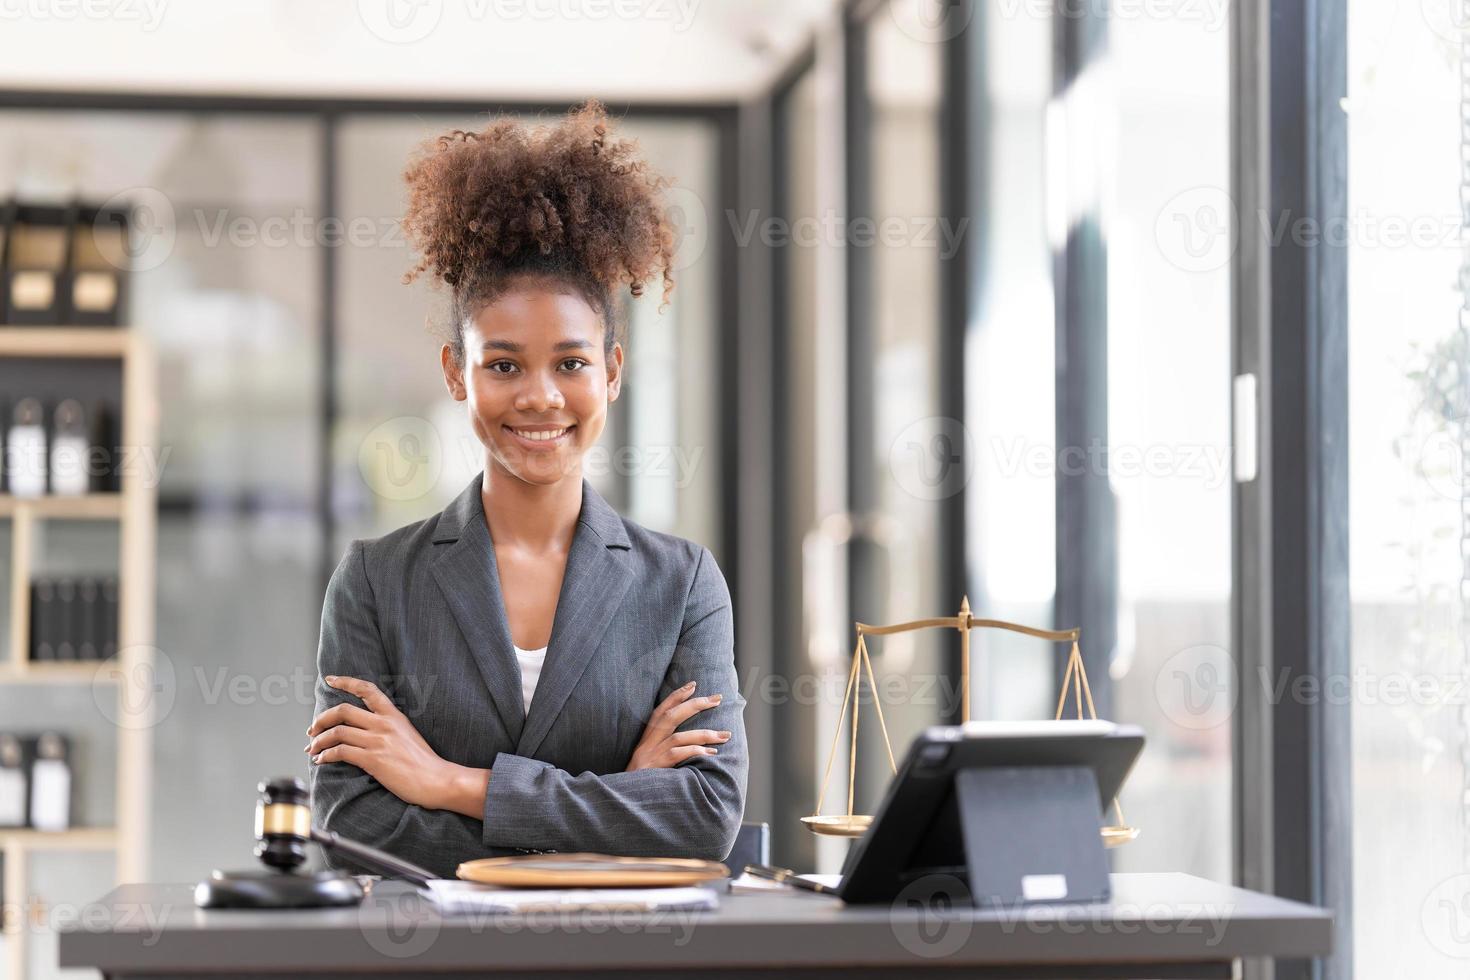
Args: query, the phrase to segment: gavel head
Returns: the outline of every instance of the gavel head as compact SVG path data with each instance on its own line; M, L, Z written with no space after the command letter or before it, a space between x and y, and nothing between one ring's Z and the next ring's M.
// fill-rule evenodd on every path
M254 826L256 842L254 853L265 864L280 871L291 872L304 864L307 858L306 846L311 841L311 818L308 793L303 781L294 777L283 777L259 783Z

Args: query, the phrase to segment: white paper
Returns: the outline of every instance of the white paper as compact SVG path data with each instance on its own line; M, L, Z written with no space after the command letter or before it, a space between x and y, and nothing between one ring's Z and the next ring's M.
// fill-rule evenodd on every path
M714 889L695 886L681 887L645 888L514 889L449 879L436 879L429 882L429 896L441 912L510 912L551 909L564 911L632 908L636 910L652 911L668 909L714 909L718 907L718 897Z

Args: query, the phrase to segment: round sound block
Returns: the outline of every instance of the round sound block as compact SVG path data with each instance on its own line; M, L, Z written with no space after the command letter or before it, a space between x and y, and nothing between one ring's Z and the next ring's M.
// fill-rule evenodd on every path
M357 906L362 902L365 893L360 883L351 876L337 871L324 871L313 874L244 871L226 872L215 870L209 879L199 882L195 889L195 903L202 908L240 908L273 909Z
M462 863L456 871L458 878L472 882L510 887L650 887L688 885L730 877L729 867L719 862L677 858L629 858L590 853L568 853L487 858Z

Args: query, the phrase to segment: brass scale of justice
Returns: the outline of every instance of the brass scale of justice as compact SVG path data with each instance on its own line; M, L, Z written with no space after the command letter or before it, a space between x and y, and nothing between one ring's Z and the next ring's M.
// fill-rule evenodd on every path
M973 618L966 595L957 616L930 618L882 626L856 623L857 638L843 702L814 813L801 819L808 829L823 836L860 837L871 824L872 815L852 813L856 770L860 674L865 671L893 774L898 774L883 716L878 690L866 645L866 637L933 628L957 629L961 638L961 681L963 721L970 721L970 669L969 630L976 628L1004 629L1056 642L1070 641L1072 645L1063 678L1063 684L1053 720L1061 720L1070 692L1075 700L1077 720L1084 720L1084 699L1088 718L1098 719L1079 648L1080 628L1052 631L998 620ZM821 811L849 701L853 712L849 758L847 812L843 815L822 815ZM1139 835L1139 829L1126 824L1118 799L1112 801L1116 822L1100 829L1105 847L1112 848L1133 840Z

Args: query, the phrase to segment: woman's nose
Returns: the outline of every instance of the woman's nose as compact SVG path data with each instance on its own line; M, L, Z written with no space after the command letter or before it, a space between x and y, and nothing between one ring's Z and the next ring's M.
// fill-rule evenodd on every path
M517 410L542 413L564 407L565 399L553 376L530 373L518 396Z

